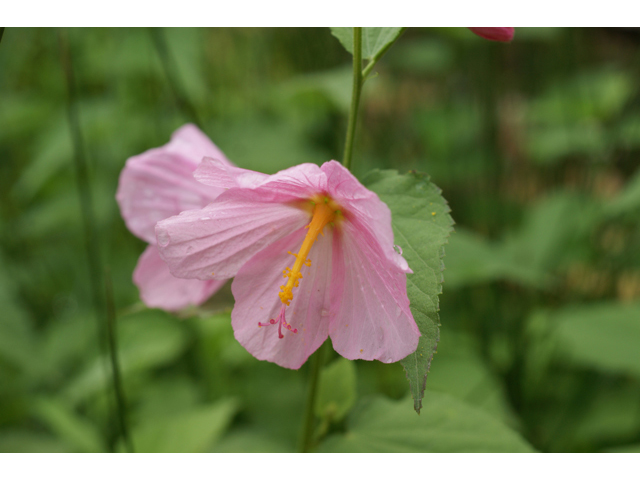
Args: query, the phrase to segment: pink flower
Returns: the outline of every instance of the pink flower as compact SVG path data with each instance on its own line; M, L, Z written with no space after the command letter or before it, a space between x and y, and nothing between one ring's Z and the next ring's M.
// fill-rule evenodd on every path
M179 310L193 304L200 305L223 285L223 281L210 279L206 281L180 279L173 276L159 255L156 245L155 226L158 221L176 215L185 210L198 209L213 201L224 189L206 187L193 178L193 173L203 156L216 157L223 164L232 166L222 152L194 125L188 124L175 131L167 145L149 150L139 155L129 158L120 176L116 198L126 225L132 233L150 244L141 256L133 274L133 281L138 286L142 300L147 306L172 311Z
M503 42L509 42L513 39L514 35L514 27L468 27L472 32L479 36L489 40Z
M205 158L195 173L196 179L214 188L229 188L214 201L201 210L191 210L158 223L156 231L160 253L175 276L200 279L233 277L232 290L236 303L231 317L236 339L256 358L271 361L288 368L297 369L330 335L335 351L347 358L396 362L416 350L420 333L410 311L406 288L406 273L412 273L405 260L394 249L390 210L376 195L361 185L351 173L334 160L322 165L302 164L269 176L229 166L222 161Z

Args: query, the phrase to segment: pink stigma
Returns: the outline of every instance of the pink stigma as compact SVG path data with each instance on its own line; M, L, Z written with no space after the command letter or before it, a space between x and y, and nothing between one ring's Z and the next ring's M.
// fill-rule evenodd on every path
M277 319L270 319L268 323L264 323L258 322L258 327L264 327L272 325L278 323L278 334L280 339L284 338L284 335L282 333L282 327L294 333L298 333L298 330L286 322L285 317L285 305L282 306Z

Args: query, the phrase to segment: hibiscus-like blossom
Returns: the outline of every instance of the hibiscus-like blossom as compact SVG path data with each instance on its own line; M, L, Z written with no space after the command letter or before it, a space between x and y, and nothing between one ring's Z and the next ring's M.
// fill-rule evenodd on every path
M175 131L169 143L161 147L152 149L128 159L120 177L116 198L126 225L132 233L150 244L141 256L133 274L133 280L140 290L141 299L147 306L172 311L179 310L188 306L201 304L223 285L225 281L209 279L205 281L174 278L158 253L154 228L157 222L186 210L201 208L214 200L224 189L206 187L193 178L193 173L204 156L217 158L221 164L231 165L222 152L194 125L188 124Z
M479 36L489 40L503 42L509 42L513 39L514 35L514 27L468 27L472 32Z
M160 253L175 276L202 279L235 277L232 284L235 306L232 313L232 324L236 338L255 358L271 361L288 368L297 369L330 335L335 351L349 359L377 359L385 363L396 362L416 350L420 334L409 307L406 286L406 273L412 273L403 257L394 250L390 210L374 193L368 190L346 169L334 160L322 165L302 164L269 176L231 166L220 160L205 158L196 171L195 178L214 189L228 189L204 209L188 211L158 223L156 231Z

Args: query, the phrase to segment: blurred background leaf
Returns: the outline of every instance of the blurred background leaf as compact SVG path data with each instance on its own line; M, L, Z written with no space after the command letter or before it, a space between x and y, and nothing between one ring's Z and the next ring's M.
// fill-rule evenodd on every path
M330 437L318 449L323 452L492 452L530 452L534 450L519 435L491 417L445 394L430 392L425 395L423 409L418 418L410 408L413 402L411 397L401 402L394 402L381 398L373 398L359 409L353 416L344 435Z
M164 415L154 418L150 418L134 428L133 433L134 448L139 452L182 453L198 453L208 451L230 423L237 408L236 402L229 400L223 400L210 405L201 406L172 415Z
M343 358L339 358L323 369L321 373L316 400L315 409L315 414L325 420L330 421L337 421L342 420L351 409L355 403L356 399L356 368L354 363Z
M553 325L554 331L553 335L557 336L558 348L572 360L597 369L633 375L640 376L640 307L640 303L630 304L610 304L597 304L576 308L567 308L554 313L550 321Z

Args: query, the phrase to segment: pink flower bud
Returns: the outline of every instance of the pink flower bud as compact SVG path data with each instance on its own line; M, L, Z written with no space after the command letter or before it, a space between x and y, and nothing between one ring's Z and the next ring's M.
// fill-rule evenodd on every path
M479 36L489 40L503 42L509 42L513 39L514 35L514 27L468 27L472 32Z

